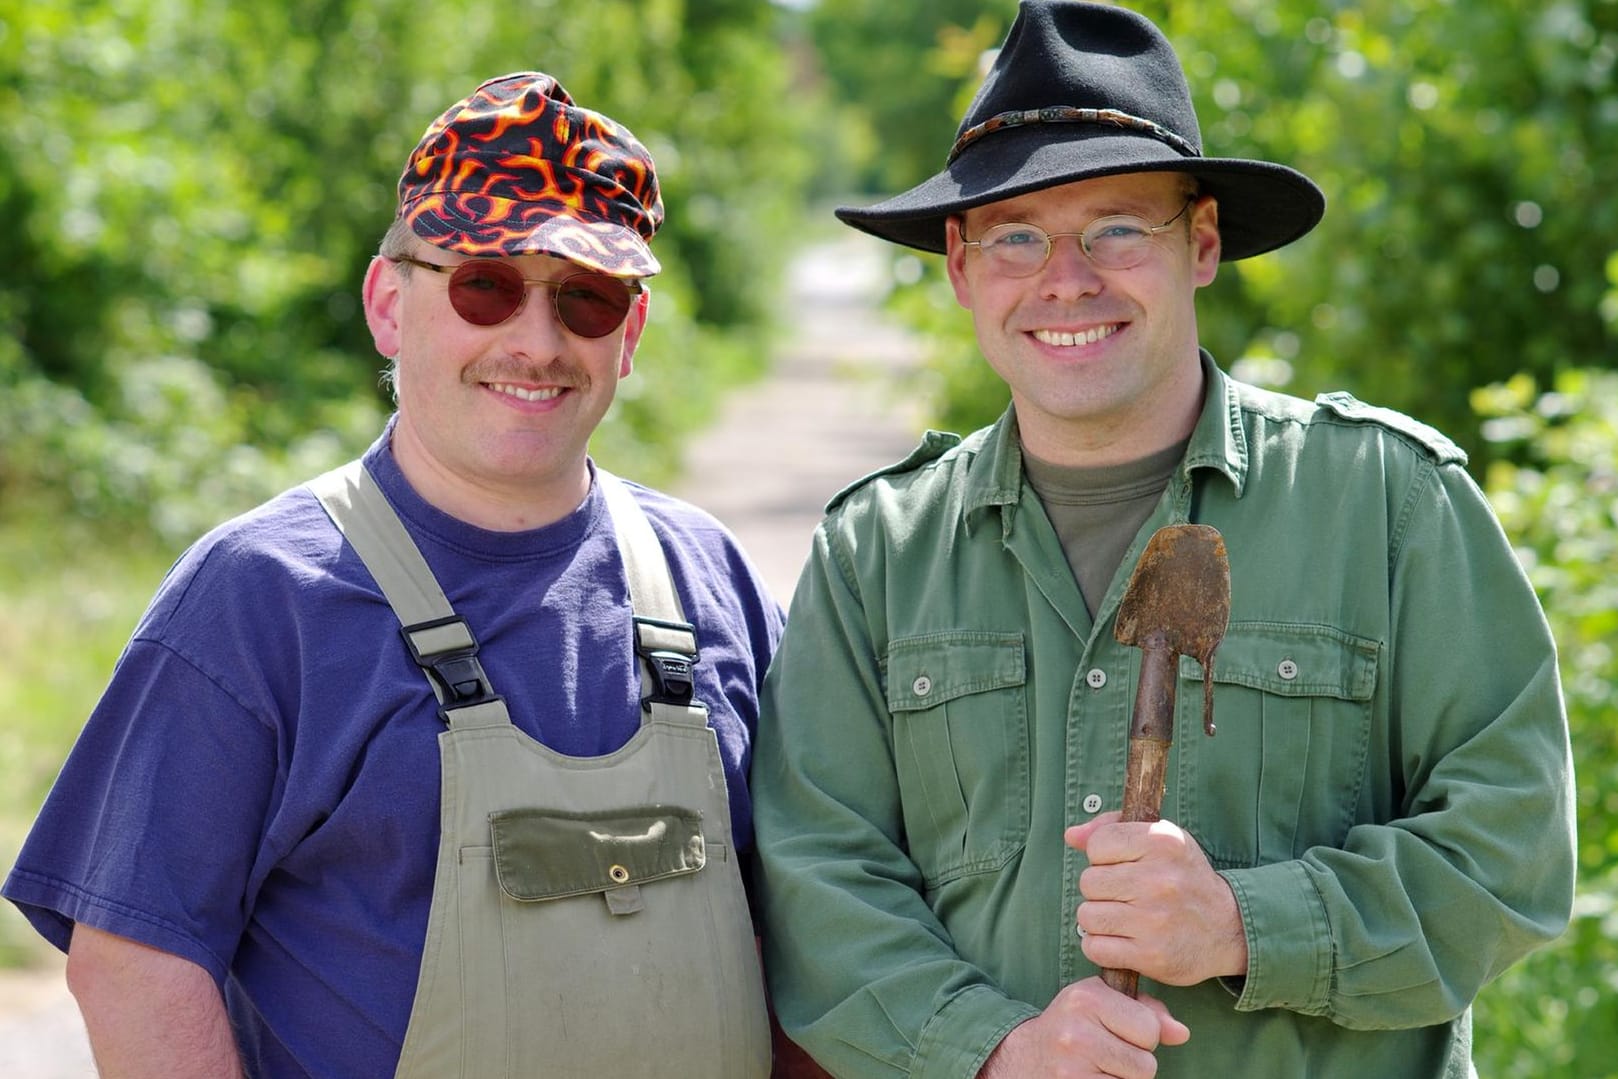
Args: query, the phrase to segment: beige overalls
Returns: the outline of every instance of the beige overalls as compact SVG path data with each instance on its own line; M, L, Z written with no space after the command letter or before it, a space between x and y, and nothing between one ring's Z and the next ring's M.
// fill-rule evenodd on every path
M704 705L691 699L695 630L683 620L662 549L642 511L616 479L598 470L627 572L645 695L642 727L621 750L598 758L571 758L551 751L515 727L476 660L476 639L452 610L415 546L363 465L356 461L309 484L381 587L441 705L441 833L431 909L415 999L396 1076L402 1079L656 1076L751 1079L769 1075L771 1050L761 973L732 838L725 774Z

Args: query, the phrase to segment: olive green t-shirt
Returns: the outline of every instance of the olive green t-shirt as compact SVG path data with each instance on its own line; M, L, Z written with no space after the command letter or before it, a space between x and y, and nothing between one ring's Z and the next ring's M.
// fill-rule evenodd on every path
M1183 441L1147 457L1115 466L1093 467L1065 467L1036 458L1023 447L1024 470L1060 540L1088 610L1093 618L1124 555L1149 516L1185 453L1187 442Z

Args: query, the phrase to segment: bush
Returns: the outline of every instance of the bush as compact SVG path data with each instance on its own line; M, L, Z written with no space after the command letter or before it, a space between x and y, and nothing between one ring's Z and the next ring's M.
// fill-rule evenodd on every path
M1573 926L1559 941L1513 969L1484 993L1477 1006L1479 1074L1497 1077L1618 1076L1618 864L1618 654L1618 372L1569 371L1544 393L1526 376L1479 390L1473 396L1485 436L1496 443L1502 454L1488 469L1486 489L1541 595L1558 645L1578 780L1579 886Z

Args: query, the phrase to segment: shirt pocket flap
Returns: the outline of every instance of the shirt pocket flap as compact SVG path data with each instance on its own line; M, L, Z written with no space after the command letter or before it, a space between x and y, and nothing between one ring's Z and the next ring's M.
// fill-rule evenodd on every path
M699 811L653 805L643 808L594 813L575 813L533 808L498 811L490 815L495 870L501 890L515 901L536 901L600 892L696 872L704 867L706 855Z
M934 708L960 696L1023 685L1026 679L1023 634L961 631L901 639L890 642L886 658L887 704L892 713Z
M1369 701L1376 685L1378 643L1321 624L1231 623L1213 658L1214 682L1241 685L1279 696L1308 697L1331 697L1348 701ZM1180 657L1180 674L1183 679L1202 681L1202 669L1193 657Z

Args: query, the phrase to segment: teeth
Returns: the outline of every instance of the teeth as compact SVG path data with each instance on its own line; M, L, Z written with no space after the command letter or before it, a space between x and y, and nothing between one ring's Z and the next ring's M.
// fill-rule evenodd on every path
M1104 326L1095 327L1077 334L1046 330L1036 330L1033 334L1037 340L1050 345L1068 347L1093 344L1115 333L1118 328L1117 324L1109 324Z
M561 394L562 389L558 387L532 390L510 384L498 383L489 383L489 387L494 391L526 401L541 401L553 399Z

